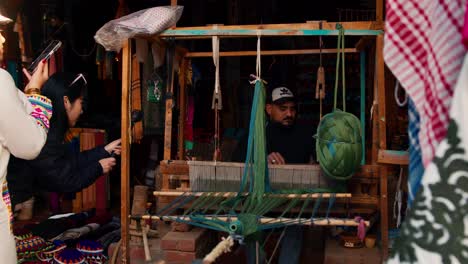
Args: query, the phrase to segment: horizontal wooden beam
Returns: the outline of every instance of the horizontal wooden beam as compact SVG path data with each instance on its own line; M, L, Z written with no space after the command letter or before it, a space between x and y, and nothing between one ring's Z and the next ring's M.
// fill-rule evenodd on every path
M306 225L327 226L358 226L360 222L358 222L353 219L331 218L276 218L262 217L258 219L260 223L265 225L274 224L286 223L291 224ZM141 216L129 216L134 219L135 219L171 221L182 221L193 222L190 216L166 216L146 215ZM207 220L214 220L228 222L232 222L237 221L237 216L214 216L206 215L203 217ZM368 226L370 225L370 221L364 221L365 225Z
M196 38L196 37L203 38L213 36L227 37L236 36L255 37L259 35L264 36L315 36L338 35L338 30L336 30L337 22L320 22L314 22L291 24L276 24L254 25L221 25L211 26L189 27L183 27L166 30L158 35L161 37L166 38L172 37L177 38L189 37ZM341 22L340 24L344 27L346 35L366 36L373 35L379 35L383 33L383 28L382 23L378 23L370 21L365 21L363 22Z
M377 162L380 163L388 164L401 165L408 165L409 163L409 152L405 151L387 150L380 149L378 152L378 158Z
M313 194L268 194L268 197L275 197L292 199L295 198L303 199L314 198L329 198L333 196L333 195L337 198L349 198L353 196L349 193L315 193ZM167 192L155 191L153 194L156 196L171 196L175 197L183 195L189 196L193 196L198 197L208 193L209 192ZM236 192L211 192L213 193L212 197L234 197L239 194ZM242 193L242 195L248 195L248 193Z
M269 50L261 51L261 56L284 55L297 55L318 54L322 53L325 54L334 54L339 51L336 49L322 49L320 52L320 49L297 49L295 50ZM221 57L228 57L249 56L256 56L258 52L254 51L227 51L223 52L219 52ZM188 52L185 57L192 57L190 58L199 57L212 57L212 51L208 52ZM346 53L357 53L358 51L354 48L348 48L343 51Z

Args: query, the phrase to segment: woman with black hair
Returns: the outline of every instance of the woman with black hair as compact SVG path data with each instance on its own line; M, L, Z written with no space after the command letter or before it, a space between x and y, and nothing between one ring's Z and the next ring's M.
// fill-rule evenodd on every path
M52 101L54 112L50 121L50 127L46 143L36 159L27 161L22 159L14 158L9 161L7 178L13 207L15 211L21 210L21 203L32 198L35 192L43 191L69 193L79 191L95 182L98 177L110 171L117 164L113 154L121 155L120 139L112 142L105 146L101 146L90 150L79 152L73 151L65 141L65 135L69 128L74 127L82 113L84 96L86 92L87 82L82 74L65 73L53 74L44 85L41 93Z

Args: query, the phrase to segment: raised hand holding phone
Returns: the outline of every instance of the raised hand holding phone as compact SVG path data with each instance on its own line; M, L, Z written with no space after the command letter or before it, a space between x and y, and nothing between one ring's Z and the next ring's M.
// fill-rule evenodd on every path
M40 63L39 64L36 69L32 75L29 73L27 69L23 68L23 72L28 80L29 81L25 88L25 93L38 93L42 88L42 87L49 77L48 63L46 59Z
M61 47L62 43L61 41L57 40L52 40L41 53L31 64L27 69L32 75L42 61L47 60L45 61L49 60L52 55Z

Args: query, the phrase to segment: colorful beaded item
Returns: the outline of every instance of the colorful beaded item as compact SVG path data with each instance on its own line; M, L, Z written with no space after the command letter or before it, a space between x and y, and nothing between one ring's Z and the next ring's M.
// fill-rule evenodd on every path
M47 132L50 126L50 125L49 121L52 116L52 105L51 100L44 96L36 94L29 94L31 95L27 95L27 97L33 108L33 112L32 110L31 115L32 116L36 119L37 124L43 128Z
M54 256L63 250L67 248L66 244L62 241L58 240L55 240L53 243L53 247L50 249L46 251L38 252L36 255L38 259L44 262L49 262L53 260Z
M88 263L91 264L101 264L106 262L107 260L106 256L103 253L103 247L101 243L95 241L87 240L83 240L79 242L78 242L76 246L77 250L81 252L85 257Z
M71 249L67 248L56 254L55 254L53 263L60 264L81 264L86 263L86 260L82 253L75 249Z

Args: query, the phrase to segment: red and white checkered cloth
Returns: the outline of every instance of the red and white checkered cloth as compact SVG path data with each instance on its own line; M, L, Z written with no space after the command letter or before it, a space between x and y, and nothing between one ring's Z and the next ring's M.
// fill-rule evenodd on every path
M452 99L454 86L460 71L466 50L461 41L465 12L466 0L386 0L386 15L384 55L385 62L413 100L420 115L421 121L421 128L419 136L422 152L424 166L427 166L433 157L438 143L445 137L449 119L449 111Z

